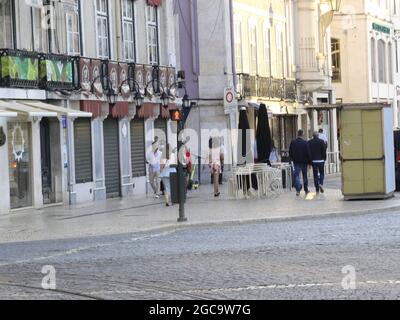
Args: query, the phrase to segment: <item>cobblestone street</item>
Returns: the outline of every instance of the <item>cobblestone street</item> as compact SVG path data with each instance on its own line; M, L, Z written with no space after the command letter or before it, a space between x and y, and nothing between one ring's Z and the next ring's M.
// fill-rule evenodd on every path
M400 217L397 212L342 218L324 218L308 220L220 227L198 228L156 233L130 234L90 238L4 244L0 244L0 298L9 299L176 299L259 299L360 299L400 298L400 250L398 246L400 239ZM53 291L41 290L42 277L41 270L44 265L55 266L57 290ZM342 268L349 265L356 269L356 290L343 290L341 283L344 276Z

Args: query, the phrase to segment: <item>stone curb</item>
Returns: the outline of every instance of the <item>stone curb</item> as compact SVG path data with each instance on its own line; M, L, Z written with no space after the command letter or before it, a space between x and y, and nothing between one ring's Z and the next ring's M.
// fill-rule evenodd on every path
M342 217L351 217L360 216L379 213L383 213L395 211L400 211L400 205L396 205L391 207L360 210L341 211L319 214L315 214L296 216L289 216L287 217L281 216L269 218L260 218L236 220L227 220L211 222L196 222L178 223L157 227L148 228L141 230L134 231L135 234L159 232L172 231L177 230L175 231L197 228L232 226L237 226L249 224L274 223L292 221L314 220L318 219Z

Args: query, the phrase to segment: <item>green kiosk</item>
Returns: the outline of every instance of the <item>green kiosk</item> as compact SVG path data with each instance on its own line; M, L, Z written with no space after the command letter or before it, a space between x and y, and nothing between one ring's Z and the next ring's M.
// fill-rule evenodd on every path
M392 197L395 191L395 173L393 125L393 113L390 104L374 103L368 103L366 104L343 104L338 107L340 122L340 152L342 172L342 190L345 200L374 199L384 199Z

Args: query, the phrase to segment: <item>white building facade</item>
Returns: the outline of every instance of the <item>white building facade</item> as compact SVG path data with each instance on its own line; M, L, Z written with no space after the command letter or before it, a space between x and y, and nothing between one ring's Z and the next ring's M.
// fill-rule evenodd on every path
M47 0L40 1L8 0L0 2L1 81L0 86L0 126L5 135L5 141L0 147L0 162L5 169L0 171L1 186L0 213L8 213L12 210L31 207L40 208L47 205L76 203L147 194L147 181L146 149L158 137L164 149L169 142L176 141L167 109L161 107L159 95L175 83L176 75L175 35L172 0L96 0L92 1L70 0L57 1ZM145 102L138 108L134 98L139 91Z
M348 102L383 102L392 105L394 120L393 127L399 127L400 89L399 58L399 43L398 38L400 23L400 2L396 0L389 0L385 1L371 0L361 1L343 0L341 11L334 18L332 30L332 54L334 75L333 80L339 101Z

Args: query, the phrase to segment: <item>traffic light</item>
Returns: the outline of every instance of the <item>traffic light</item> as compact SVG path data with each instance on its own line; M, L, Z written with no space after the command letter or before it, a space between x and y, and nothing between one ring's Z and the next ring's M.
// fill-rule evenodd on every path
M170 110L170 117L172 121L174 121L179 122L183 120L183 118L182 111L180 110Z

